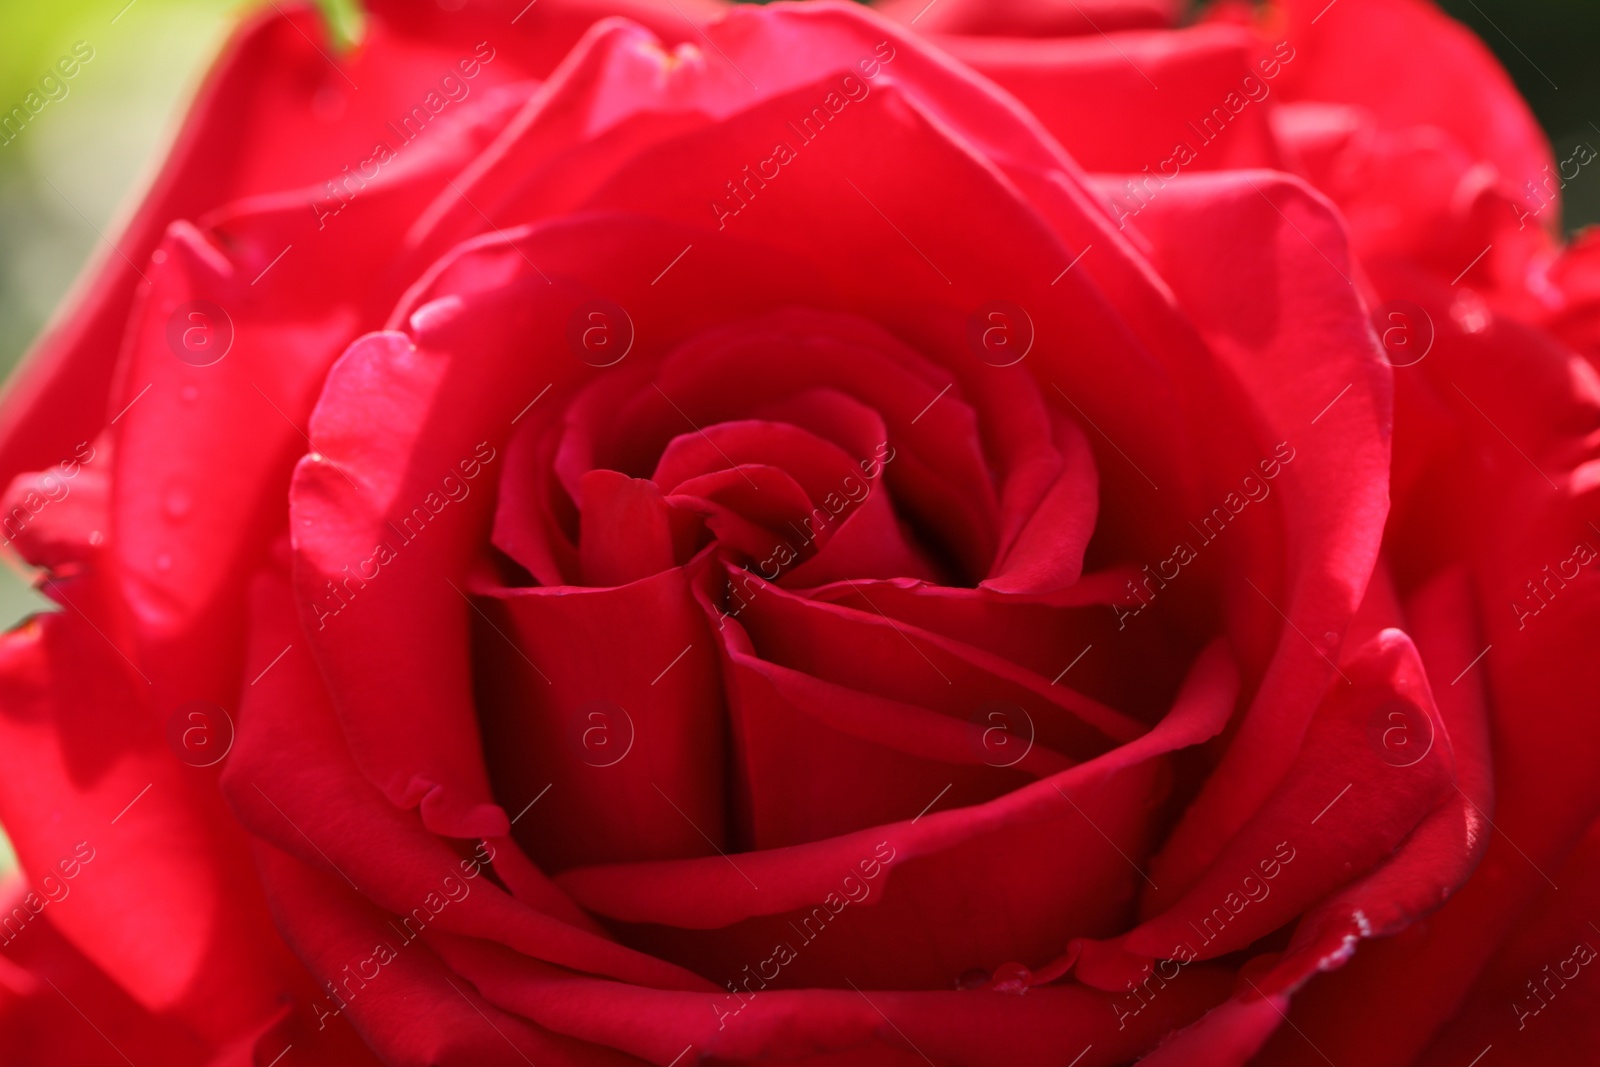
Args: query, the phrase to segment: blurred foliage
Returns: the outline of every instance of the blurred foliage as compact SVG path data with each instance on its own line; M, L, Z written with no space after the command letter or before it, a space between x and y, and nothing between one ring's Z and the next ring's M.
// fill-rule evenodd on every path
M1443 0L1442 7L1470 27L1494 50L1546 128L1554 134L1587 128L1594 135L1590 122L1600 122L1600 68L1593 51L1600 38L1600 4L1592 0Z
M238 5L228 0L136 0L124 9L127 0L55 0L48 4L5 4L0 16L0 108L9 113L81 41L94 53L66 83L67 96L49 102L0 153L0 366L8 366L36 334L100 239L95 228L106 231L127 193L144 178L205 61L217 48Z
M359 0L317 0L318 6L322 8L334 39L341 48L349 47L361 39L365 13Z

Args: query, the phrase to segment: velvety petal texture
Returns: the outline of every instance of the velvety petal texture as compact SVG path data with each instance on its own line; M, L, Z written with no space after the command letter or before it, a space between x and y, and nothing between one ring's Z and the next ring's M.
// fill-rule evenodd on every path
M1549 147L1484 47L1422 0L1217 6L1202 20L1166 0L722 4L709 0L370 0L362 40L339 48L307 5L274 5L236 32L144 202L0 404L1 528L55 606L0 637L0 812L22 868L0 891L0 1048L12 1061L250 1064L1075 1067L1340 1063L1582 1062L1593 1042L1589 901L1600 873L1595 724L1600 396L1594 247L1557 248L1557 207L1527 199Z

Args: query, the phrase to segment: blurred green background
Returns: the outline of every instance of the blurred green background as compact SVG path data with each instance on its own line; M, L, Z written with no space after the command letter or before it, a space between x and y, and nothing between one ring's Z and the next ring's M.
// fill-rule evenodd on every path
M50 102L14 140L0 146L0 373L7 373L42 327L99 241L96 230L111 233L131 194L145 182L207 62L239 15L265 0L0 0L0 110L9 111L80 40L94 55L67 84L67 96ZM1600 0L1442 0L1444 8L1473 28L1495 50L1545 126L1560 159L1581 139L1599 137L1600 69L1592 50L1600 40ZM46 605L15 569L15 557L7 551L8 568L0 568L0 626ZM1586 171L1565 190L1568 230L1600 220L1600 178ZM0 873L7 869L8 848L0 832Z

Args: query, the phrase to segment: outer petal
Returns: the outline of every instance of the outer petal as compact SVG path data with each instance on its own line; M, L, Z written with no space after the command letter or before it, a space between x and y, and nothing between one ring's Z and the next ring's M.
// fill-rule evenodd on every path
M163 167L125 229L109 234L109 248L90 265L71 298L10 386L0 411L0 479L65 458L76 442L94 434L103 419L121 407L110 394L126 324L151 257L173 220L192 219L235 199L330 181L368 156L386 121L414 106L429 85L452 69L463 53L393 32L382 19L373 20L362 49L336 64L329 60L320 17L309 3L280 4L247 22L214 66ZM506 62L484 66L478 88L530 75L528 69Z
M1212 346L1256 404L1263 421L1260 441L1281 440L1296 453L1279 475L1284 519L1282 572L1274 574L1250 558L1236 561L1249 584L1230 590L1227 601L1230 630L1264 669L1250 712L1158 861L1158 881L1182 887L1198 876L1286 773L1320 695L1335 673L1332 659L1367 587L1387 509L1390 409L1387 368L1380 364L1348 272L1340 225L1322 201L1298 185L1263 173L1185 179L1172 184L1138 221L1155 242L1157 263ZM1260 303L1263 293L1276 294L1269 311ZM1264 245L1274 251L1259 258L1253 250Z
M0 908L5 916L5 952L0 958L0 1053L8 1063L101 1063L121 1052L145 1061L170 1063L177 1067L197 1067L207 1061L207 1045L177 1021L158 1018L82 955L61 935L49 918L54 902L24 923L16 916L32 914L25 897L32 891L21 877L12 877L0 892ZM49 868L58 880L61 872Z
M525 900L514 900L480 870L495 857L492 846L464 857L420 826L415 814L391 808L352 766L308 654L295 646L294 616L281 578L267 574L257 583L253 659L266 665L241 714L239 749L224 778L228 797L245 825L275 848L330 875L400 917L409 938L436 927L475 936L495 936L530 956L635 982L694 988L703 984L687 973L612 943L546 880L536 875L518 878ZM281 661L273 663L274 648L282 648Z
M176 222L145 272L150 284L131 316L118 399L117 446L111 538L122 590L138 625L143 657L161 694L225 699L238 670L239 571L252 569L283 523L282 496L293 461L307 450L306 419L329 365L362 329L377 325L402 288L381 278L397 238L392 216L415 214L474 153L524 93L508 90L467 99L433 121L424 140L407 146L370 181L352 179L344 191L353 198L334 213L321 202L342 203L315 186L232 205L203 219L204 229ZM198 367L178 356L188 350L178 331L231 345L219 361Z
M912 24L923 32L933 34L981 34L1020 37L1098 34L1118 30L1169 26L1176 22L1181 6L1173 0L1041 0L1032 3L1021 0L948 0L935 6L923 0L884 0L878 7L891 18Z
M1600 825L1592 825L1562 868L1550 873L1557 887L1545 886L1480 975L1461 1009L1417 1060L1419 1067L1434 1067L1467 1059L1492 1045L1498 1063L1531 1066L1590 1055L1600 1040L1600 983L1587 981L1600 957L1600 930L1596 929L1595 906L1600 899Z
M24 868L37 878L62 878L62 863L77 871L60 903L50 905L49 919L77 951L145 1008L177 1019L201 1042L220 1042L265 1020L298 971L270 931L237 828L218 816L213 771L187 766L169 750L147 702L147 686L78 607L36 617L0 642L0 733L9 766L0 781L0 811ZM96 611L81 583L67 599Z
M1260 46L1254 34L1233 26L1208 25L1180 30L1123 33L1048 40L950 36L937 38L939 45L1016 96L1086 170L1127 173L1157 192L1164 179L1179 173L1246 167L1277 167L1281 160L1268 119L1273 105L1273 79L1265 79L1253 63Z
M1470 591L1460 570L1439 576L1408 603L1407 618L1431 678L1438 680L1431 686L1455 760L1457 786L1378 869L1309 910L1299 924L1287 958L1260 982L1264 989L1299 984L1315 967L1327 970L1349 958L1357 938L1390 937L1403 931L1436 909L1470 878L1488 843L1489 815L1493 807L1492 760L1482 688L1476 681L1463 685L1459 674L1448 684L1442 679L1459 664L1471 662L1478 638L1464 623L1471 617ZM1361 951L1380 951L1379 945Z
M1377 116L1381 128L1389 130L1426 126L1442 128L1495 168L1503 185L1519 194L1527 182L1540 180L1542 168L1553 161L1548 144L1531 112L1505 72L1481 40L1425 0L1344 0L1327 11L1318 0L1281 0L1287 19L1285 35L1303 54L1285 69L1283 88L1289 99L1359 104ZM1419 54L1426 54L1428 62L1416 62Z
M303 1028L313 1049L326 1040L323 1031L342 1029L346 1019L388 1067L466 1067L479 1064L509 1067L530 1062L562 1064L566 1067L621 1067L631 1061L599 1049L554 1037L520 1019L484 1003L464 980L450 971L424 941L401 938L380 912L330 876L321 875L265 844L256 845L257 859L274 911L292 946L322 983L326 993L297 1009L310 1016Z
M1473 298L1414 275L1391 272L1384 278L1386 294L1419 301L1436 323L1436 341L1428 359L1396 379L1404 384L1396 440L1409 490L1399 498L1391 540L1401 582L1421 583L1450 560L1472 575L1470 604L1483 629L1477 641L1456 637L1457 657L1433 678L1436 690L1483 685L1493 746L1492 811L1487 788L1461 784L1491 823L1484 857L1475 874L1438 912L1394 937L1365 943L1345 967L1306 985L1295 1001L1296 1024L1335 1061L1356 1058L1377 1065L1410 1064L1459 1010L1498 945L1545 888L1600 808L1592 768L1600 752L1589 696L1596 686L1594 657L1574 652L1594 634L1600 607L1587 580L1560 584L1548 575L1573 569L1579 545L1600 546L1590 522L1598 522L1593 428L1600 417L1600 390L1587 362L1535 332L1495 315ZM1282 1036L1269 1062L1297 1062L1295 1043ZM1452 298L1480 313L1450 315ZM1359 1030L1346 1025L1352 1011L1371 1021ZM1394 987L1414 990L1403 1002L1385 994Z
M1183 955L1175 947L1185 946L1200 958L1211 958L1244 948L1302 913L1314 900L1382 861L1452 788L1453 755L1414 647L1402 632L1386 629L1345 664L1348 681L1336 680L1306 735L1300 754L1280 788L1237 834L1216 861L1182 898L1120 940L1125 948L1157 959Z

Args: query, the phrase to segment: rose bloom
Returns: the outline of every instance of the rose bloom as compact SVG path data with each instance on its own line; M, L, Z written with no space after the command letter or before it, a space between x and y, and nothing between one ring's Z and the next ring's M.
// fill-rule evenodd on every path
M4 532L56 604L0 641L0 815L22 863L0 914L0 1048L16 1063L1069 1065L1586 1063L1596 1045L1600 892L1599 564L1600 248L1555 240L1567 172L1482 44L1420 0L1290 0L1259 10L1224 5L1187 28L1165 0L819 2L733 9L674 2L385 3L343 52L306 6L277 5L240 29L204 86L158 177L10 387L0 418Z

